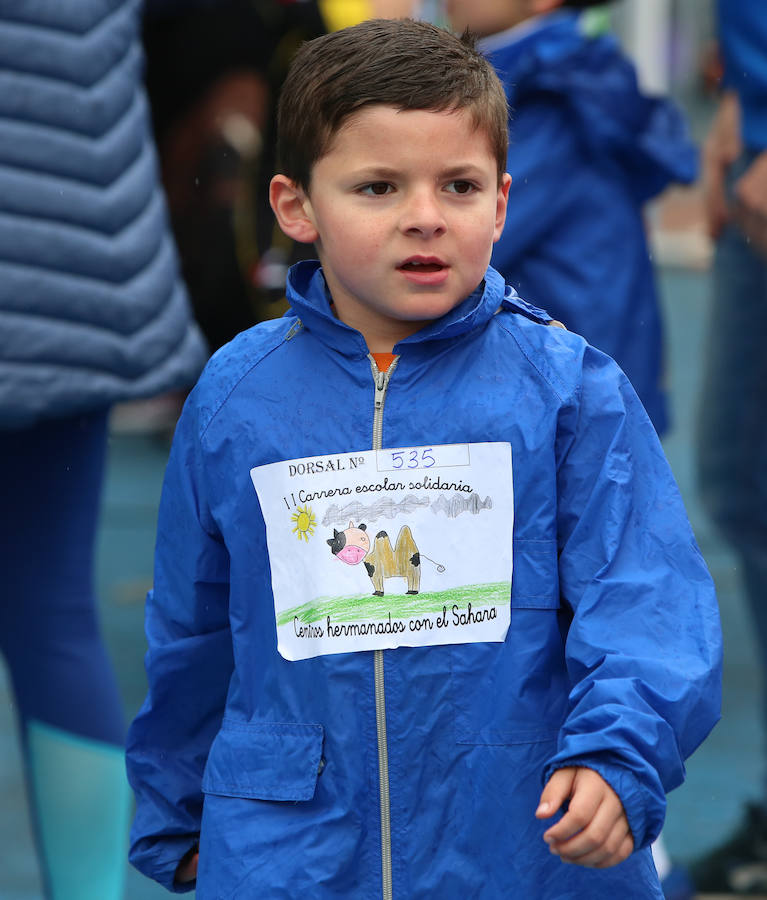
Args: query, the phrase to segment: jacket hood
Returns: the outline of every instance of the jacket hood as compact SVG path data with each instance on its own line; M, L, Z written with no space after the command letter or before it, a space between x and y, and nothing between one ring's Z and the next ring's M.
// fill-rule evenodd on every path
M502 304L536 320L550 322L550 317L543 311L523 301L495 269L489 267L482 282L465 300L445 315L431 322L394 346L395 354L400 347L438 340L451 339L486 323L498 310ZM294 314L323 341L367 355L368 351L364 338L359 332L337 319L332 312L329 294L320 263L316 260L304 260L290 267L287 279L287 296L291 309L287 315Z
M672 181L691 183L697 175L697 153L681 111L666 98L646 96L640 92L634 67L621 51L615 39L609 36L590 37L583 33L578 13L563 12L550 17L518 39L502 43L502 38L486 41L483 49L494 65L504 84L510 107L512 147L514 135L514 110L540 95L553 96L568 107L581 140L593 155L619 163L630 174L640 201L652 197Z

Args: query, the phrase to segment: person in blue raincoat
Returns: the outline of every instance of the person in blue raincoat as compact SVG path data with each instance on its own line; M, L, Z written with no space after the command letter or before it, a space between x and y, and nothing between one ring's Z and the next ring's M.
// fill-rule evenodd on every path
M522 295L614 358L628 376L661 436L669 424L663 380L662 321L641 207L672 182L691 183L697 175L697 155L681 112L667 99L642 95L634 68L611 36L588 36L579 8L596 5L590 0L447 0L447 11L455 28L471 27L502 80L510 105L510 140L508 169L514 181L504 233L493 251L492 263Z
M132 864L173 891L197 889L197 897L562 898L662 898L649 847L663 825L666 792L683 782L685 760L719 717L721 642L715 595L654 429L629 382L612 360L517 296L488 263L504 222L509 187L505 96L492 68L469 42L425 22L375 20L310 41L297 53L279 103L281 173L272 178L271 202L283 230L295 240L315 243L320 260L298 263L288 275L289 316L250 328L214 354L181 415L169 461L159 515L155 583L146 607L148 696L128 735L128 772L137 800L131 851Z

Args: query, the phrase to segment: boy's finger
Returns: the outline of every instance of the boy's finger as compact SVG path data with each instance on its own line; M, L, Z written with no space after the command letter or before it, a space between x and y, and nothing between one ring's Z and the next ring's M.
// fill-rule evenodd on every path
M597 868L606 868L618 864L626 859L633 853L634 847L633 835L629 832L619 847L618 851L608 858L595 866Z
M575 803L571 802L567 811L558 822L546 831L543 836L545 842L550 845L563 843L569 841L579 834L590 825L599 806L599 802L596 798Z
M549 818L556 813L571 796L573 784L577 770L573 767L567 767L555 771L546 784L542 793L539 804L535 814L537 818L542 819Z
M629 832L628 824L621 808L607 802L602 802L580 831L574 834L571 838L552 842L550 846L551 851L559 856L565 861L588 865L596 865L617 852Z
M595 773L587 769L572 769L573 775L568 793L569 802L566 811L560 820L542 835L547 843L567 841L591 823L604 797L605 782Z
M580 865L585 867L601 869L616 865L630 856L634 848L633 838L629 831L622 839L617 841L614 849L603 847L590 853L574 858L560 857L563 862Z

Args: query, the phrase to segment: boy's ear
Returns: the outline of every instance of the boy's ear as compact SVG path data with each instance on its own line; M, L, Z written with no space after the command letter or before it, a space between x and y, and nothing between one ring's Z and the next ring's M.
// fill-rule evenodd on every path
M301 243L314 243L319 236L310 214L311 207L306 192L285 175L278 174L273 177L270 184L269 198L271 207L276 217L281 230L290 238Z
M495 228L493 238L494 243L500 239L505 224L509 190L511 185L511 176L505 172L498 188Z

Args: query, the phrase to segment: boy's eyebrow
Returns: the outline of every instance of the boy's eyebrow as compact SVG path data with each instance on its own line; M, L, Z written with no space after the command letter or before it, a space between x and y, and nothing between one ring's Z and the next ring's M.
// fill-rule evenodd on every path
M393 178L400 174L399 170L381 165L373 165L369 166L363 166L350 172L352 177L364 180L384 180Z
M465 162L451 167L441 171L439 175L443 178L452 178L457 179L463 177L478 177L485 174L484 169L479 166L469 162Z
M383 165L370 165L355 169L349 173L354 179L369 180L383 180L394 179L402 174L401 170ZM443 179L456 179L470 177L477 178L484 174L483 168L477 164L466 162L451 166L438 172L438 178Z

